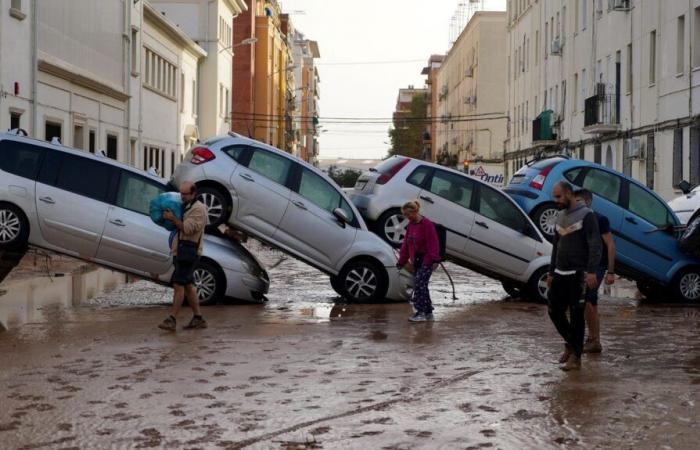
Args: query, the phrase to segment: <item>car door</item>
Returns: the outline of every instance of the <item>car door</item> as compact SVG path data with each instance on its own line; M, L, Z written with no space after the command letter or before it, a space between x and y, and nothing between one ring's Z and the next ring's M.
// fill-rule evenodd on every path
M252 147L250 158L246 165L240 164L233 173L230 180L236 198L234 201L237 205L235 215L237 224L255 234L271 240L288 206L291 190L286 186L293 162L291 159L268 150L256 147Z
M49 245L82 258L90 259L95 257L104 227L109 206L107 202L110 185L113 181L117 171L116 167L101 161L56 150L47 153L36 185L36 203L40 229L43 237Z
M514 204L505 194L482 183L479 183L478 194L476 205L476 214L470 237L468 248L469 255L483 265L498 273L514 277L524 274L528 269L531 260L536 259L537 241L531 237L537 234L521 209Z
M627 262L633 262L633 267L655 277L656 279L664 281L674 262L673 255L677 248L677 240L674 234L666 231L657 231L675 222L667 206L660 200L644 188L632 182L628 182L627 207L624 211L624 216L619 244L616 242L618 256L624 257Z
M275 240L285 243L288 247L310 261L312 265L324 268L333 273L337 273L339 262L353 244L357 231L357 221L352 210L336 187L310 169L294 162L295 168L298 172L298 182L294 182L294 189L291 194L291 200L275 236ZM341 223L332 213L337 208L342 208L350 220L345 224Z
M150 201L165 191L165 186L161 183L127 170L121 170L114 203L109 208L105 227L96 258L101 262L131 272L139 272L154 277L168 271L172 265L168 241L169 231L153 222L149 214Z
M447 228L446 243L446 251L452 257L464 260L470 258L466 252L467 244L474 220L475 214L471 208L474 196L475 182L467 177L444 170L435 169L424 190L420 192L419 197L421 204L421 212L434 222L442 225Z

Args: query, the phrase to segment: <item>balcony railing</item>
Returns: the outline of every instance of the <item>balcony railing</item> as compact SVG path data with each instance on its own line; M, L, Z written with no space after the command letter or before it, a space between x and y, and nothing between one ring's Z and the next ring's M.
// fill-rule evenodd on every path
M617 96L609 94L601 94L587 98L585 101L584 132L600 134L617 132L620 129L617 105Z
M545 110L532 122L532 137L533 143L548 144L557 140L557 136L554 129L553 116L554 114L552 110Z

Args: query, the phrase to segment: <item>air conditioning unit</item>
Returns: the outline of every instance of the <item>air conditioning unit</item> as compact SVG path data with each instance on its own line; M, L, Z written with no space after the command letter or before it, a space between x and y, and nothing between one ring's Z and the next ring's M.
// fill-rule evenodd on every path
M609 0L609 9L616 11L628 11L631 9L630 6L630 0Z
M465 103L471 105L475 105L477 99L475 95L470 95L465 98Z
M552 41L551 46L551 54L554 55L561 55L562 49L562 47L561 42L559 38L557 38Z

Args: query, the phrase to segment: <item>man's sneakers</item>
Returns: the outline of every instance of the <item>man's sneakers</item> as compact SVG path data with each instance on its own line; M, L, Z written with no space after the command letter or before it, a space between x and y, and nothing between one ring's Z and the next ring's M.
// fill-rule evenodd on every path
M206 320L204 320L202 316L194 316L189 323L189 324L184 327L184 329L202 329L207 328L208 324L207 324Z
M208 325L205 319L201 316L194 316L188 324L183 329L200 329L207 328ZM158 325L160 329L173 332L176 331L176 319L171 315Z
M158 325L158 328L168 331L176 331L176 319L171 315Z
M580 370L581 366L581 359L573 354L571 354L566 362L560 367L563 371L567 371Z
M583 349L583 353L601 353L602 351L602 346L600 342L598 341L588 341L584 344Z
M422 322L433 321L434 317L432 313L424 314L426 313L416 312L414 315L410 316L408 320L411 322Z

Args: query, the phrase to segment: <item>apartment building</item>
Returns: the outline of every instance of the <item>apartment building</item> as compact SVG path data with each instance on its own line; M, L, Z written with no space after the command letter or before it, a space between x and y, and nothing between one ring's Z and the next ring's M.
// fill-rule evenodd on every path
M295 112L293 120L295 129L298 130L298 156L306 161L315 165L318 164L319 146L318 136L320 131L318 124L318 118L320 114L320 77L315 60L320 58L320 49L317 41L307 39L302 32L296 31L292 39L292 57L294 61L294 72L296 83L294 92Z
M437 134L438 126L437 115L439 114L438 107L439 93L438 76L439 70L445 58L445 55L431 55L426 66L422 70L421 74L426 76L425 84L428 91L428 103L427 116L432 119L427 129L430 135L430 161L435 162L437 151Z
M529 159L539 154L561 153L601 163L634 177L668 198L675 196L677 183L684 179L700 184L700 44L700 0L509 0L508 5L508 24L507 71L509 130L505 143L507 175L511 175Z

